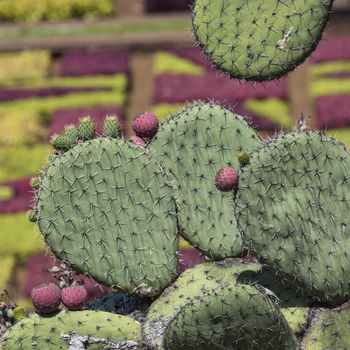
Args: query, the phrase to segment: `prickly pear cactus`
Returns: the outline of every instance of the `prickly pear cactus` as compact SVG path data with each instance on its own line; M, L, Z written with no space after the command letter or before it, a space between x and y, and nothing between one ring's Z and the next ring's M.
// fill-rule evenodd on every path
M241 171L236 203L238 225L247 246L271 268L302 288L311 295L325 302L340 303L350 297L349 281L350 277L350 218L348 214L350 197L350 154L340 143L318 132L294 132L294 133L281 135L251 154L250 163Z
M158 132L149 144L149 148L162 162L175 182L178 207L178 216L181 235L208 256L217 259L233 256L239 256L242 251L242 244L233 213L233 208L235 204L232 192L220 192L215 185L215 178L219 170L226 166L230 166L238 170L240 166L237 156L241 150L251 150L257 148L260 141L254 130L249 127L245 120L221 106L210 103L195 103L185 107L159 126Z
M62 311L56 315L51 317L41 317L35 314L23 319L7 331L1 341L4 350L35 350L39 349L52 350L62 349L77 350L84 350L88 344L88 350L109 349L123 349L134 350L141 349L141 325L136 321L128 317L103 312L89 311L78 311L74 312Z
M263 268L261 271L255 272L248 271L244 272L238 277L237 281L241 283L247 283L260 286L260 287L266 288L266 292L279 304L281 311L294 333L299 335L305 331L307 327L310 308L313 303L312 299L305 295L293 285L289 282L285 280L282 280L276 276L273 272Z
M350 307L349 302L340 307L335 309L328 309L322 308L315 310L311 324L311 325L304 338L302 343L303 347L303 350L346 350L350 348Z
M239 260L230 259L219 263L206 263L184 272L174 284L167 289L163 293L150 308L143 329L143 336L146 348L151 350L194 349L208 350L253 349L298 349L297 341L283 316L270 298L262 291L251 285L246 285L235 282L236 278L245 271L257 271L262 267L256 263L243 263Z
M193 17L193 29L199 44L214 65L226 72L233 78L260 81L276 79L286 74L306 59L313 51L321 38L324 29L327 23L333 0L288 0L284 1L276 0L263 1L219 0L196 0Z
M177 239L176 211L169 180L156 159L142 149L124 140L105 137L78 143L64 153L60 153L52 157L50 165L42 176L37 201L37 218L39 227L48 245L58 258L68 263L78 271L84 272L105 285L114 286L129 293L153 296L160 293L176 277L177 269L176 251L178 246Z

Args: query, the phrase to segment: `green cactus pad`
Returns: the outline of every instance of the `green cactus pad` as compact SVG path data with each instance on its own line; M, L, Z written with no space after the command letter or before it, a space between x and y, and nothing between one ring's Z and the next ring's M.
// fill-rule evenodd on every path
M306 59L313 51L321 38L324 29L327 23L333 0L291 0L281 1L277 0L261 1L223 0L196 0L193 18L193 28L199 44L214 65L226 72L233 78L260 81L276 79L286 74Z
M302 334L306 329L308 322L309 311L312 304L312 300L300 291L288 281L279 279L274 273L264 268L261 271L255 272L248 271L243 273L239 276L238 281L242 283L250 283L257 284L267 289L266 292L276 299L281 308L281 312L285 317L294 334Z
M342 144L318 132L295 132L290 134L281 135L251 155L250 164L241 170L239 186L236 201L237 222L244 240L248 247L273 270L290 280L309 294L325 302L340 303L350 297L350 223L349 209L350 197L350 179L349 175L350 163L349 153Z
M220 169L226 166L230 166L238 170L240 166L238 159L239 152L243 150L251 150L257 148L259 144L259 139L255 133L242 118L218 105L212 104L197 103L185 107L168 120L161 124L158 132L148 146L163 163L176 182L176 194L178 201L178 212L179 224L181 229L180 234L210 258L219 259L232 256L239 256L242 251L242 242L233 213L234 200L232 191L225 193L218 190L215 185L215 176Z
M53 158L46 172L42 177L42 182L38 195L37 213L39 227L45 238L46 242L58 258L69 263L74 268L89 275L103 284L116 287L129 293L153 296L161 292L176 276L177 264L176 251L178 246L175 202L172 196L172 190L162 169L153 157L142 149L132 145L128 141L101 138L80 143L65 153L60 154Z
M125 349L136 350L141 348L141 325L137 321L125 316L116 315L104 312L90 311L80 311L74 312L62 311L56 315L51 317L41 317L35 314L21 320L4 334L1 341L4 350L36 350L40 349L44 350L73 349L85 349L86 347L78 347L80 338L86 337L92 341L96 337L99 341L88 346L88 350L97 350L109 345L114 345L113 349ZM77 343L71 343L75 340Z
M258 271L262 266L255 263L244 263L236 259L221 262L219 266L214 263L205 263L183 273L175 283L163 292L156 302L152 304L143 328L143 336L146 347L153 350L198 349L204 350L269 349L298 349L297 341L283 316L275 305L268 297L253 286L234 283L241 272L248 270Z
M348 302L341 307L334 309L321 309L315 310L315 314L311 324L311 326L303 340L303 350L346 350L350 349L350 306Z

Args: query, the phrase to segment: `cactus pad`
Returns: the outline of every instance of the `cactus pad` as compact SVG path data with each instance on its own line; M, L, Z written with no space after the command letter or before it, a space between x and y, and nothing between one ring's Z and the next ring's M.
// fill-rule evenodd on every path
M212 104L197 103L186 107L160 125L158 132L148 146L163 163L165 167L169 171L177 185L176 194L178 201L178 215L181 235L208 256L214 259L240 255L242 250L241 240L233 213L233 192L220 192L215 185L215 178L218 171L226 166L234 167L238 172L240 165L237 157L240 151L253 149L259 146L259 139L255 133L242 118L218 105Z
M309 294L325 302L340 303L350 297L350 219L349 215L350 191L350 156L345 147L336 141L318 132L296 132L280 136L252 154L249 165L241 170L239 186L236 201L237 221L244 240L248 247L272 269L302 288Z
M141 341L141 325L136 321L128 317L101 312L91 311L85 311L71 312L63 311L52 317L41 317L35 314L23 319L5 333L1 339L1 342L4 350L34 350L43 349L47 350L68 349L86 349L86 346L78 347L85 344L78 340L86 340L86 345L90 341L89 350L97 350L110 345L110 349L122 349L135 350L140 349Z
M290 349L294 350L298 348L297 342L286 321L275 305L267 296L251 285L236 284L235 279L243 272L247 270L258 271L261 265L255 263L245 264L237 260L230 260L217 263L206 263L184 272L174 284L164 291L157 301L152 304L143 328L143 336L147 348L152 350L193 349L209 350L252 349Z
M315 311L314 317L311 323L311 326L303 340L303 350L345 350L350 349L350 306L348 302L341 307L334 309L319 309Z
M176 276L177 263L176 254L177 247L175 205L167 179L162 169L153 157L140 148L132 145L128 141L101 138L79 143L71 149L52 158L49 168L42 177L42 183L39 190L37 207L39 228L45 237L46 242L58 258L69 263L74 269L86 273L102 284L119 288L130 293L153 296L161 292Z
M276 79L284 75L301 63L312 53L320 39L327 23L333 0L290 0L282 1L278 0L260 1L220 0L196 0L193 18L193 28L199 44L210 59L215 65L235 78L240 79L260 81Z
M253 272L250 271L242 273L237 280L242 283L250 283L257 284L267 289L267 293L277 300L281 308L281 312L285 317L294 334L300 334L304 332L308 323L308 319L310 308L312 304L312 300L304 294L288 281L279 279L274 273L264 268L260 272Z

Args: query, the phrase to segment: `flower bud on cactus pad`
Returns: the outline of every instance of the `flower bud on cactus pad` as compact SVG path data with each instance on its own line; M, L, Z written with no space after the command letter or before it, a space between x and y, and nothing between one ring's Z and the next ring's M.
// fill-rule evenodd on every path
M236 170L231 167L223 167L217 174L215 180L216 187L221 191L226 192L233 190L236 186L238 182L238 175L236 171Z
M95 138L94 137L96 132L96 127L94 123L90 117L85 117L81 119L78 127L78 134L80 139L84 141Z
M103 135L106 137L114 138L118 138L120 129L120 125L118 121L116 116L107 116L104 121L103 130Z
M131 143L132 143L137 146L141 147L145 147L146 144L144 140L140 137L136 135L132 135L129 139Z
M31 298L34 306L38 313L49 314L57 310L61 302L61 291L58 286L52 283L47 284L43 284L37 287L33 288L31 294Z
M145 112L145 113L136 118L133 122L133 129L135 132L137 136L142 137L140 138L146 137L150 138L155 135L157 131L159 126L159 122L156 116L151 112Z
M62 302L67 309L72 311L81 310L84 306L86 302L87 298L87 292L84 286L79 285L75 285L75 286L68 287L63 289L62 292Z
M244 166L248 164L250 160L250 158L248 154L249 153L244 152L240 152L237 157L239 162L241 166Z

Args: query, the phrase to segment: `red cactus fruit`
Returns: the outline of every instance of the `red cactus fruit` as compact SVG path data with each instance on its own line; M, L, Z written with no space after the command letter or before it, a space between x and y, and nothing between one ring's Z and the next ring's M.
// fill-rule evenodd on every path
M135 145L141 147L145 147L146 144L144 140L140 137L136 135L132 135L129 139L131 143L132 142Z
M234 168L230 167L225 167L218 171L218 172L215 179L215 184L217 188L221 191L226 192L232 191L237 185L238 181L238 174Z
M38 286L32 289L31 296L32 301L34 306L38 313L45 314L49 314L58 310L58 308L61 302L61 290L56 284L52 283L46 283Z
M84 286L78 285L74 285L69 287L63 288L62 293L62 301L64 305L67 309L72 311L81 310L84 306L87 300L87 292Z
M134 120L132 126L137 136L143 138L145 137L150 138L155 135L157 131L159 126L159 122L156 116L151 112L145 112Z

